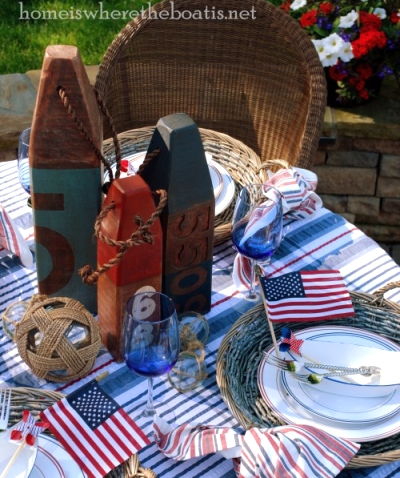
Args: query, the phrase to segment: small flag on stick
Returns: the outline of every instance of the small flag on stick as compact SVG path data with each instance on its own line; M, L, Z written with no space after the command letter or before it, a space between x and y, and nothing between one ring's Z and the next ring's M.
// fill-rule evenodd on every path
M351 298L340 272L336 270L314 270L296 272L285 274L278 277L268 279L260 275L259 279L266 301L268 317L272 322L307 322L351 317L355 315Z
M49 423L49 428L75 460L90 478L101 478L142 448L151 442L137 425L121 407L107 394L102 390L97 381L93 380L73 393L59 401L49 408L41 413L41 417Z

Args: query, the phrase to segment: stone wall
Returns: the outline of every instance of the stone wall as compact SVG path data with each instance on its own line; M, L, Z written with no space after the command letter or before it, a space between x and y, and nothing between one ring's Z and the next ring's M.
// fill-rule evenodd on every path
M367 105L361 106L351 109L330 109L325 121L324 135L312 168L319 178L317 191L323 200L326 207L342 215L378 242L400 263L400 86L394 77L385 80L380 96Z

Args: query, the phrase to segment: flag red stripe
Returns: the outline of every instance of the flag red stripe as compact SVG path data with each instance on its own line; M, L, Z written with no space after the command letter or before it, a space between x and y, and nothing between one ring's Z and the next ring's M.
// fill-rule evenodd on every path
M268 305L268 310L270 310L272 314L277 315L283 316L288 314L311 315L328 315L332 312L336 311L340 311L344 313L347 311L351 312L351 309L345 306L337 306L327 307L323 309L315 310L311 311L310 308L305 307L301 310L295 307L284 309L286 308L275 310L271 309Z
M96 460L92 461L92 455L83 455L80 447L75 442L76 437L75 436L65 422L60 414L56 410L58 402L57 404L41 413L50 423L49 429L50 429L72 457L81 467L88 476L88 478L101 478L106 473ZM70 432L73 434L71 438Z
M140 428L131 418L126 411L122 408L120 408L118 412L119 416L124 419L124 421L128 423L130 427L132 427L134 432L137 436L143 443L140 447L140 448L144 445L149 445L151 442L149 438L146 435Z
M68 401L63 399L60 403L60 407L63 411L68 420L82 436L84 438L85 442L76 441L78 440L75 434L70 437L80 445L80 447L84 446L86 452L86 446L90 446L107 465L111 469L115 467L114 455L113 454L114 451L111 447L110 451L107 447L107 451L103 450L95 440L93 439L92 435L93 431L86 427L86 426L80 417L76 415L76 413L69 405ZM91 460L92 462L96 460L95 458L91 456ZM106 474L108 471L106 469Z
M280 303L268 302L268 307L274 310L286 310L290 309L292 310L303 309L312 312L309 307L317 307L324 308L325 305L334 307L338 305L352 309L352 304L351 299L344 298L339 301L334 299L328 300L315 298L310 300L302 300L297 298L295 299L286 299Z
M111 428L111 424L107 421L101 426L94 430L94 434L96 435L99 440L104 442L108 441L110 437L113 441L113 456L117 458L119 464L124 461L132 454L129 452L129 448L125 444L123 438L127 439L127 437L123 435L119 436L117 435L116 430L118 430L118 422L111 416L111 420L116 429ZM106 432L109 436L105 435ZM117 449L120 448L121 450Z

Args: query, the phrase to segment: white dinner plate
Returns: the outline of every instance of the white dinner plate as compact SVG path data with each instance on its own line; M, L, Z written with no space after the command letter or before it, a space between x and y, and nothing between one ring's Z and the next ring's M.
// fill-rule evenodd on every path
M282 373L281 378L284 391L291 397L293 406L297 402L299 414L306 415L301 411L305 410L307 414L319 416L328 421L335 426L356 428L360 428L381 422L388 419L400 411L400 389L395 391L386 396L360 398L341 395L334 396L319 389L299 382L286 373Z
M231 203L235 195L235 184L233 179L226 169L221 165L212 159L212 156L206 152L206 156L213 187L215 199L215 216L221 214ZM137 172L144 159L146 152L134 153L123 158L123 159L128 161L133 172ZM107 171L105 174L105 181L109 180ZM113 171L115 172L115 166L112 167Z
M86 475L66 450L62 447L58 441L53 438L46 435L40 435L38 443L38 451L35 463L30 475L29 478L86 478Z
M332 384L328 391L323 388L327 379L323 383L316 385L303 384L293 379L290 374L284 373L282 377L282 383L287 392L299 406L299 410L303 409L311 413L316 414L328 420L333 420L337 423L341 423L345 426L360 427L386 420L400 411L400 388L384 387L383 390L389 390L386 394L371 396L369 387L361 387L365 393L362 398L339 394L332 395L331 390L335 390L338 384ZM384 337L364 330L339 326L337 327L315 327L296 332L295 336L310 343L317 341L335 343L344 343L388 351L400 351L400 346ZM336 356L335 364L339 360ZM320 357L326 359L328 357Z
M288 424L306 424L320 428L333 435L359 442L372 441L391 436L400 431L400 410L396 410L395 399L387 397L386 403L379 405L379 401L374 401L369 398L365 399L361 398L356 399L352 398L346 403L345 397L327 393L318 397L313 395L316 400L311 407L304 407L301 401L306 400L302 394L300 401L292 396L284 385L282 377L285 373L270 365L263 359L260 363L258 374L258 384L262 397L271 409ZM322 326L296 331L296 338L302 338L330 333L331 337L344 332L354 335L355 344L367 342L369 338L374 341L374 346L393 351L393 345L399 347L394 342L372 333L349 327ZM333 403L342 400L343 405L352 406L353 421L346 426L343 422L343 410L339 411L339 419L334 418L338 410L329 412L330 408L340 408ZM364 421L362 414L366 409L372 421ZM266 352L270 354L275 354L273 345ZM379 410L387 405L386 411ZM374 400L382 399L382 397L374 397ZM356 417L355 413L360 413L360 417ZM378 415L383 420L377 419Z

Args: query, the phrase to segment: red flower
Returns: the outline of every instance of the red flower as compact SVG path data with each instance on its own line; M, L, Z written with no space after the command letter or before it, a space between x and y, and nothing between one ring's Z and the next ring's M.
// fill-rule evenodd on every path
M312 26L316 23L317 15L317 10L311 10L308 12L304 13L301 17L299 21L302 27L305 28L311 26Z
M289 13L290 12L290 8L291 2L290 0L285 3L282 3L280 7L283 10Z
M370 64L366 63L361 63L355 67L355 71L359 74L361 78L365 80L372 76L373 70Z
M333 9L333 5L331 3L327 2L319 4L319 8L320 12L327 16L332 13Z
M396 23L400 22L400 11L396 11L398 12L392 12L391 16L390 18L392 23Z
M386 36L384 32L372 29L370 30L360 32L360 37L352 42L352 50L355 58L359 58L365 55L372 49L376 47L381 48L385 46L387 41Z
M359 16L360 20L360 24L364 27L375 28L373 29L379 30L381 29L382 23L381 19L376 15L375 14L371 14L365 11L360 11Z
M359 78L355 77L351 77L349 80L349 84L355 87L358 91L362 91L364 89L365 85L365 81Z
M335 65L336 66L331 66L329 69L329 77L336 81L341 81L346 77L348 76L347 72L345 72L341 70Z
M361 89L363 90L359 91L359 95L361 98L366 100L369 99L369 94L367 89Z

